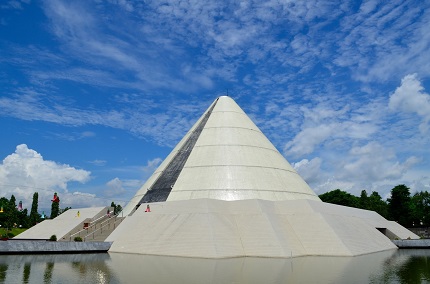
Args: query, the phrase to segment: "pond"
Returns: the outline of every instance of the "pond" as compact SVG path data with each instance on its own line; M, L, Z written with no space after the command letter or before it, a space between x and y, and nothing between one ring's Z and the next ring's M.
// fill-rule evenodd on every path
M325 283L430 283L430 250L395 250L354 257L301 257L288 259L260 258L204 259L108 253L94 254L42 255L16 255L0 256L0 283L176 283Z

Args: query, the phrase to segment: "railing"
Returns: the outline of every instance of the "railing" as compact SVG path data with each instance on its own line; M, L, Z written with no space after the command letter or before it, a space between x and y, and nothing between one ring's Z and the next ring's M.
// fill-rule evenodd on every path
M78 231L79 232L74 233L69 236L69 240L72 241L72 237L73 238L77 236L81 237L81 233L89 234L88 233L88 231L95 230L97 230L97 225L99 225L99 221L106 218L110 218L108 217L110 216L104 215L91 222L88 223L92 224L83 229ZM101 225L103 223L102 221ZM83 223L85 223L84 221Z
M115 216L113 216L113 217L101 223L100 224L100 228L93 231L85 236L84 235L83 241L86 241L90 236L94 240L96 236L96 232L97 234L97 236L101 236L103 233L103 229L104 229L111 232L112 231L114 230L117 224L116 224L119 220L119 224L123 219L123 218ZM111 231L111 223L112 223L113 227Z

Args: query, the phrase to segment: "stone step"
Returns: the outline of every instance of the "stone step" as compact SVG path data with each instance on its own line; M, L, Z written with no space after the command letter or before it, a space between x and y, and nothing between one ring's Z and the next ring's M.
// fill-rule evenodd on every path
M100 229L86 236L84 240L86 242L103 242L118 226L122 221L125 218L118 217L117 218L113 218L111 222Z

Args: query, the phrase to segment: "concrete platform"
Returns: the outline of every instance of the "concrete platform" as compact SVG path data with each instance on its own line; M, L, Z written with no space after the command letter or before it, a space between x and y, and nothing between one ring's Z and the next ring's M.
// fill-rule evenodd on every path
M398 249L391 239L419 239L419 237L398 224L387 220L375 212L342 206L311 200L287 200L283 201L251 200L226 201L211 199L192 199L186 200L151 203L151 212L145 212L146 205L140 206L132 215L127 217L106 240L114 242L108 252L204 258L262 257L290 258L304 256L356 256L380 251Z
M0 254L4 255L7 254L59 254L72 253L76 254L81 253L100 253L107 252L111 246L112 243L108 242L56 242L36 240L31 240L27 241L21 240L9 240L7 241L0 241Z
M90 223L99 218L106 215L106 210L111 207L93 207L87 208L70 209L53 219L45 220L23 232L12 239L19 239L28 240L28 239L48 240L52 235L56 235L57 240L61 240L65 237L67 238L68 234L72 232L76 232L83 229L84 223Z
M404 240L393 240L393 243L399 248L404 249L419 248L426 249L430 249L430 239L406 239Z

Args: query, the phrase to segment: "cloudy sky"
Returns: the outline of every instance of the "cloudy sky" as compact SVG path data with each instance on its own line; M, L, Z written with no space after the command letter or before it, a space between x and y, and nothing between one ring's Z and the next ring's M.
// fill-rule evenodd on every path
M430 189L430 1L361 1L302 0L234 1L172 1L84 0L69 1L5 0L0 2L0 195L9 198L12 193L30 210L33 192L39 192L39 208L47 210L54 191L59 193L62 208L109 205L111 201L124 205L134 194L216 97L229 93L318 194L338 188L358 195L362 190L377 191L385 198L396 184L406 184L412 192Z

